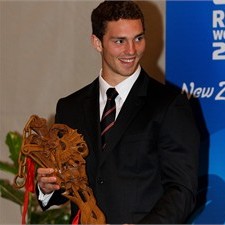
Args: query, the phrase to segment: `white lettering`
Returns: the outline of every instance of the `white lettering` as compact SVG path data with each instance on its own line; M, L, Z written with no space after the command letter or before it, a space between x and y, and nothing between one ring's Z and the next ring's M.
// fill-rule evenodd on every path
M202 88L196 88L193 92L193 96L195 96L197 98L201 97Z
M214 10L213 13L213 28L217 28L218 27L222 28L225 27L225 21L223 21L225 18L225 12L221 10Z
M213 36L215 41L217 40L221 40L220 41L224 39L225 39L225 30L213 30Z
M201 89L201 96L199 97L206 98L210 98L212 95L214 91L214 87L206 87L208 88L204 87L202 88Z
M188 90L188 88L186 84L184 82L182 88L182 93L186 93L189 100L193 95L193 97L198 98L209 98L213 95L214 91L214 87L197 87L195 90L195 86L194 82L191 82L190 85L190 90Z
M223 87L216 96L215 99L216 100L225 100L225 81L221 81L219 84L220 87Z
M218 5L225 4L225 0L213 0L214 4L220 4Z
M219 48L215 50L214 50L212 54L212 59L215 60L225 60L225 43L223 42L215 42L214 44L213 42L213 47L215 48Z
M189 92L188 89L188 88L186 84L184 83L183 82L182 90L182 94L185 93L187 94L187 98L190 99L193 93L194 87L194 82L191 82L190 84L190 88L191 88ZM195 97L194 95L193 97Z

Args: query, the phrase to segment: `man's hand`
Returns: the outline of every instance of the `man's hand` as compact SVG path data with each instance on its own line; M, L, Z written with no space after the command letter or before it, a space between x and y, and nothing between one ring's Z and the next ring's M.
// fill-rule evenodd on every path
M54 191L60 189L60 187L56 182L56 177L53 175L54 169L50 168L38 168L37 173L37 178L39 187L40 187L43 194L49 194Z

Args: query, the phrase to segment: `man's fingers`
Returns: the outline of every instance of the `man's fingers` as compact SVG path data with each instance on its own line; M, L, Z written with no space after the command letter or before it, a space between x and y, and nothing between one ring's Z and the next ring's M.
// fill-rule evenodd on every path
M59 188L61 187L57 184L47 183L39 183L39 188L40 186L41 190L44 194L48 194L53 192L53 191L61 189Z
M39 180L43 183L55 183L57 181L56 177L51 177L41 176Z
M60 188L60 186L55 182L57 181L56 177L40 176L38 176L38 184L44 194L47 194L53 192L51 191L59 190Z
M60 188L58 184L52 183L42 183L40 186L42 190L43 190L48 193L49 193L53 191L58 190Z
M50 174L44 174L40 173L42 174L38 174L37 179L39 185L51 183L49 184L56 184L57 180L58 179L54 176L50 176Z
M54 170L53 168L38 168L37 173L37 178L39 187L40 187L44 194L45 193L51 193L53 191L60 189L60 186L56 183L57 179L53 174Z
M54 170L53 168L38 168L37 173L39 174L37 175L44 176L48 176L53 174Z

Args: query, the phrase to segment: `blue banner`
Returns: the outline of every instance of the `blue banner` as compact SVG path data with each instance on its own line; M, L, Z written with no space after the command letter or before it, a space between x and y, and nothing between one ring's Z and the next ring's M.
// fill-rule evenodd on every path
M192 104L196 119L201 135L201 141L199 169L199 186L197 204L195 211L191 217L188 223L197 224L225 224L225 0L193 1L170 1L168 0L166 4L166 80L187 94Z

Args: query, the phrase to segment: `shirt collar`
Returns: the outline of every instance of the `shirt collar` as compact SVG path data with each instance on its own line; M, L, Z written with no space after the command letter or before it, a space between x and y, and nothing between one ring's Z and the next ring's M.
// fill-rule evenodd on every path
M117 85L115 87L119 95L122 99L124 102L128 95L133 85L137 79L139 75L141 70L141 66L139 65L135 72L130 76L128 78L121 82ZM101 69L99 77L100 91L101 98L104 100L106 100L106 92L108 88L112 87L103 79L101 73L102 75L102 71Z

